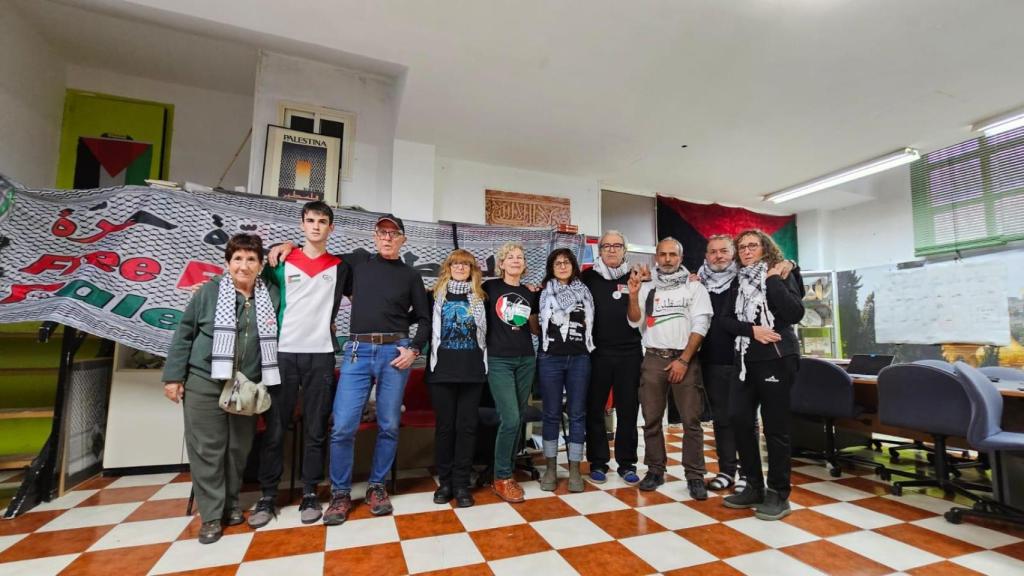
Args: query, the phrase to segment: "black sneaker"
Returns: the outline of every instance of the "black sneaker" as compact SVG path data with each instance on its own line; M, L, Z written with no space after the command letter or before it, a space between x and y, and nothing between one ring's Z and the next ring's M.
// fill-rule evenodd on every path
M664 479L663 475L650 472L648 472L638 485L638 489L645 491L653 491L655 490L664 483Z
M703 479L690 479L688 482L688 490L691 497L695 500L702 501L708 499L708 493L705 485Z
M447 484L443 484L433 493L433 502L436 504L447 504L453 497L453 491L451 486Z
M755 516L759 519L769 521L779 520L790 514L791 510L787 498L782 497L776 490L768 489L765 494L764 501L755 507Z
M256 529L260 528L268 524L272 519L276 518L276 512L275 503L276 497L272 496L264 496L259 499L248 519L248 524L251 528Z
M476 503L469 488L465 487L455 488L454 495L456 505L460 508L471 507Z
M727 507L736 509L751 508L755 507L763 503L765 496L764 489L754 487L748 483L746 488L741 492L733 494L723 498L723 505Z

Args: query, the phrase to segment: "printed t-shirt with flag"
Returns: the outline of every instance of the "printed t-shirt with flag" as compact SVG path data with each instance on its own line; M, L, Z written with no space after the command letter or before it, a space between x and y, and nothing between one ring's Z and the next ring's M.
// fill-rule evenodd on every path
M733 237L740 232L749 229L759 229L772 237L787 259L797 261L797 232L795 215L777 216L757 213L746 209L723 206L718 204L699 204L659 195L657 199L657 234L659 239L671 236L683 244L683 266L692 271L698 270L704 260L708 236L723 234Z
M336 339L331 329L334 324L343 296L351 295L351 270L349 264L339 257L326 253L311 259L300 249L295 249L265 277L273 284L280 288L280 302L278 314L279 332L278 351L290 353L317 353L337 351Z
M499 279L491 279L482 284L487 296L487 351L490 356L505 357L532 356L534 352L532 336L528 324L529 316L538 312L538 296L523 285L512 286Z
M672 289L659 289L654 292L652 312L648 315L645 304L649 294L655 287L653 282L642 283L638 296L641 317L638 322L629 321L630 326L640 328L642 336L642 343L645 348L680 350L685 348L691 331L693 318L705 314L710 318L713 314L713 309L707 289L698 281L686 283Z

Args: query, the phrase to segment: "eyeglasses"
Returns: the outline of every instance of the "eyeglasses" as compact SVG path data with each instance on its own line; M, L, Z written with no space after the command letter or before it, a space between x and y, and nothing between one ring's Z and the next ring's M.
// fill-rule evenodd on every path
M612 250L621 250L625 248L625 245L621 243L605 243L600 246L601 249Z
M571 267L572 265L571 261L565 260L556 260L553 264L554 267Z
M404 234L400 231L396 230L384 230L378 229L374 231L378 238L387 239L391 239L400 237Z
M756 249L761 247L761 243L749 243L745 244L739 245L737 247L738 251L752 251Z

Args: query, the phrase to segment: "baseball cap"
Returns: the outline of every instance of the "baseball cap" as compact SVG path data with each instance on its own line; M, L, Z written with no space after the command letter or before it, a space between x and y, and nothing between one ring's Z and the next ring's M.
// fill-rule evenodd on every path
M403 220L389 213L379 217L375 225L378 226L383 222L388 221L392 223L404 234L405 233Z

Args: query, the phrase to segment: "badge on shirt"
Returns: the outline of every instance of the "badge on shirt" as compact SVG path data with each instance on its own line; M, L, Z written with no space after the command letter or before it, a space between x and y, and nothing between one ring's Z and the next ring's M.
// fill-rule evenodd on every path
M288 284L300 282L301 280L301 275L297 274L292 274L287 277L287 282Z
M622 298L624 294L628 293L628 286L625 284L617 284L616 290L612 294L613 299L617 300Z

